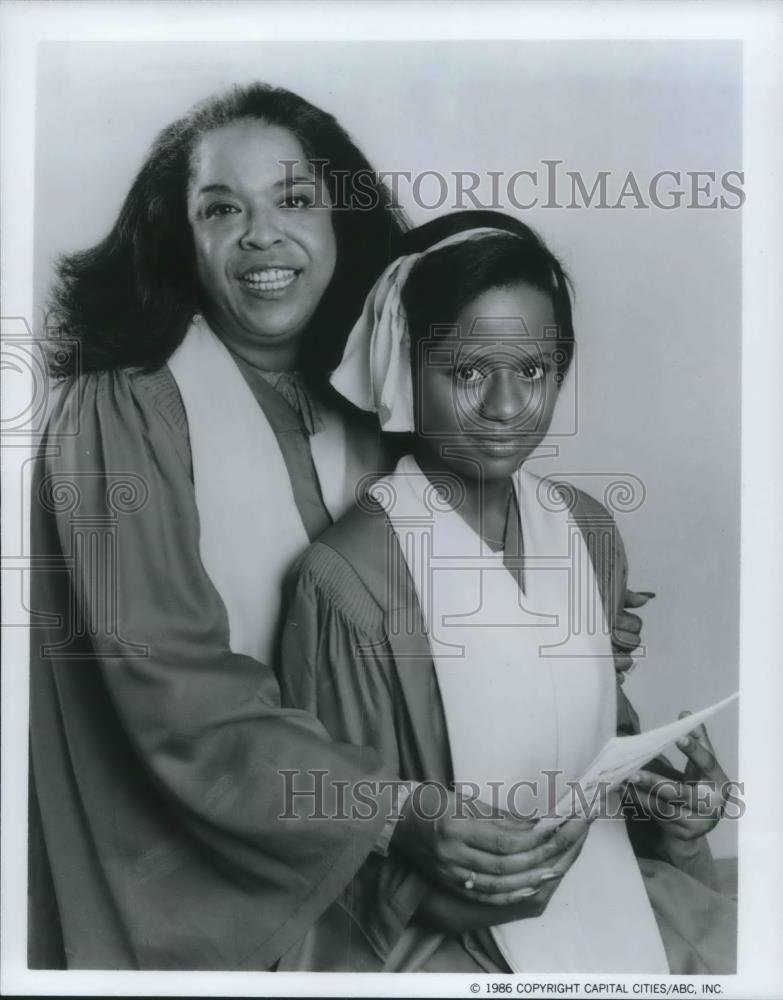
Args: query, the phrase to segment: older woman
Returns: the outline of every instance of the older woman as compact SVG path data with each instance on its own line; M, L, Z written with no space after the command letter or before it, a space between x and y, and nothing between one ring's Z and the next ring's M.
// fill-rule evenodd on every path
M385 467L377 433L328 395L324 380L372 282L395 252L404 223L362 155L333 118L288 91L255 85L209 101L163 131L140 170L111 232L100 245L62 259L52 305L63 332L53 359L67 377L37 463L32 510L34 624L31 651L30 964L38 967L270 969L338 898L371 851L385 854L395 826L379 796L370 817L334 820L337 794L363 780L393 777L373 750L332 742L324 726L307 712L282 707L274 673L281 581L295 557L346 509L362 476ZM400 935L421 897L402 867L377 915L378 931L390 944ZM443 831L424 820L407 824L406 837L433 858ZM338 205L339 180L362 176L362 204ZM318 802L309 793L313 770L330 775ZM494 837L484 824L487 872L495 865ZM475 837L475 822L468 817L450 837Z

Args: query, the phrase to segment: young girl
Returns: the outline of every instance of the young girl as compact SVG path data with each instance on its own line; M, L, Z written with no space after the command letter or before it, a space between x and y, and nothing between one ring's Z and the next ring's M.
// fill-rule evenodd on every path
M616 684L609 632L625 584L625 560L608 513L587 495L536 476L524 465L545 436L573 354L572 312L567 280L558 261L529 228L505 215L462 213L428 224L408 237L410 253L387 268L370 295L331 383L360 409L376 411L385 430L410 434L410 452L300 559L292 581L283 637L281 681L284 701L317 714L335 739L375 747L401 779L470 789L472 799L531 816L525 834L510 827L506 858L494 878L478 874L484 844L455 845L449 864L459 857L453 892L435 893L405 842L420 810L434 808L416 790L393 841L392 859L372 855L342 899L345 923L317 924L280 967L416 971L728 972L732 969L735 932L733 904L711 889L707 842L690 839L705 826L670 825L646 843L647 860L637 858L624 819L571 820L553 836L542 838L531 820L553 801L553 780L576 780L614 731L632 728L635 720ZM394 910L383 901L390 893L422 901L400 938ZM706 749L693 739L688 755L703 766ZM720 776L713 758L707 776ZM446 809L462 801L449 794Z

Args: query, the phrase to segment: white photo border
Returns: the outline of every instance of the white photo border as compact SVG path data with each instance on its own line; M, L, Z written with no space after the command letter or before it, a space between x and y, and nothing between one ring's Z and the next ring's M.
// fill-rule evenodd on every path
M775 628L783 602L783 529L781 525L783 396L778 383L783 367L783 129L783 19L774 3L490 2L369 3L250 0L222 2L17 2L6 0L0 8L2 90L2 317L32 317L36 45L42 41L231 41L242 40L459 39L737 39L743 41L743 118L746 203L743 212L742 518L740 768L748 809L739 831L739 910L738 975L730 977L670 977L666 982L720 983L723 997L779 998L783 993L783 892L783 798L778 790L783 737L778 715L783 704L783 670L777 661ZM461 996L486 994L497 977L467 977L461 974L400 975L209 972L35 972L26 968L27 639L24 627L3 628L2 729L2 939L0 943L0 985L5 995L272 996ZM21 524L24 500L18 488L18 467L29 452L22 448L3 448L4 524ZM627 983L657 982L654 976L535 976L536 983ZM20 622L18 595L3 589L3 621ZM20 412L19 399L3 395L4 413ZM511 975L502 979L515 985L530 979Z

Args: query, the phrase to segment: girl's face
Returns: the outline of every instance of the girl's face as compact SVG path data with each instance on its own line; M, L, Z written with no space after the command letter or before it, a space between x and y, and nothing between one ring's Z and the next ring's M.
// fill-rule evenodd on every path
M456 471L471 479L495 480L510 476L540 443L548 431L558 393L559 378L555 359L561 356L563 343L554 337L555 317L550 296L526 284L488 290L469 303L457 317L455 335L422 340L417 346L414 368L417 373L416 396L417 457L430 468Z
M194 151L188 195L188 215L194 238L198 276L208 301L208 316L227 345L252 363L269 357L269 352L294 355L301 336L334 274L337 252L328 194L314 174L297 139L287 130L255 120L240 120L205 134ZM282 165L286 161L298 161L293 168Z

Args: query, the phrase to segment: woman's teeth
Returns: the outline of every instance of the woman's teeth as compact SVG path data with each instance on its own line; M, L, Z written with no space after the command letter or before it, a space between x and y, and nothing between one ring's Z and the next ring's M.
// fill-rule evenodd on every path
M297 273L294 269L282 268L269 268L250 272L242 276L241 281L252 289L262 291L272 291L284 289L296 278Z

